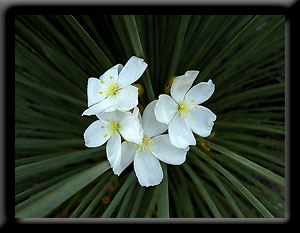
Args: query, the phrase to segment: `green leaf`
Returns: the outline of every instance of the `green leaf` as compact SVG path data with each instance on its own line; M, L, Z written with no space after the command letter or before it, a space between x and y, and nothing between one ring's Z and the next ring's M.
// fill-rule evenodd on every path
M222 183L222 181L218 179L218 177L214 174L212 170L203 163L198 160L197 160L193 158L196 164L210 176L214 182L222 192L224 195L226 199L229 203L233 209L236 213L238 217L244 218L244 216L240 210L238 206L230 195L227 190Z
M87 170L82 172L78 175L76 175L70 178L58 185L55 185L55 189L50 188L46 189L45 195L38 194L32 197L26 201L16 206L16 218L29 218L44 217L48 214L58 206L77 192L82 188L109 169L109 163L106 161L98 164ZM46 191L49 190L49 192Z
M95 59L97 59L99 65L103 67L105 70L109 68L114 65L108 60L108 58L107 57L90 36L79 23L73 16L66 16L65 18L73 29L79 34L77 34L83 42L89 49L94 56Z
M102 218L110 218L113 213L113 212L117 206L121 201L121 200L125 193L128 189L130 186L134 185L135 180L136 178L133 171L128 175L128 176L126 180L122 186L118 191L118 192L115 196L113 200L112 200L110 204L106 209L102 216Z
M199 150L192 148L193 152L194 152L199 155L205 160L218 170L221 173L243 194L260 212L264 217L273 218L274 216L259 202L251 192L247 189L229 172L220 165L211 159L207 156L199 152Z
M227 149L217 145L211 142L207 141L206 141L210 147L221 153L226 156L227 156L245 166L267 178L272 181L283 187L285 186L285 179L272 172L241 156Z
M169 218L169 202L168 183L168 173L166 164L163 163L162 165L163 171L163 178L162 182L158 187L159 190L158 195L157 205L158 209L158 217L161 218Z
M133 218L137 216L139 212L140 208L139 208L142 202L143 196L145 192L146 189L141 187L142 186L138 186L137 190L138 190L137 196L133 204L132 210L130 212L129 218Z
M135 16L131 16L124 16L124 20L130 37L136 56L145 58L144 51L143 47L142 46L138 30L137 25L135 20ZM155 99L155 97L152 86L148 70L147 69L145 73L142 77L143 80L146 88L146 90L148 97L149 102Z
M193 171L190 166L186 163L184 163L183 166L184 168L190 176L197 187L197 188L199 192L207 203L211 211L216 218L222 218L222 216L217 208L215 204L209 195L209 194L199 178Z
M85 210L80 216L82 218L84 218L91 217L92 213L96 208L109 186L111 186L114 181L115 181L116 178L113 174L112 176L108 181L106 180L101 181L101 186L97 185L97 187L95 187L95 190L99 190L99 191L96 196L88 206ZM78 211L82 208L84 207L80 206L79 205L79 210L76 211ZM106 183L104 182L107 181L107 182Z
M218 63L223 59L230 49L231 49L236 45L235 42L241 40L242 37L246 35L250 28L255 26L258 22L260 20L257 20L263 16L255 16L240 32L235 35L233 39L229 42L209 64L203 72L202 74L201 72L198 78L201 80L200 78L202 77L206 77L208 74L214 67Z
M175 44L171 58L169 71L168 78L170 78L175 75L176 75L176 67L178 64L178 59L181 52L181 48L183 44L187 29L188 28L191 16L189 15L184 15L180 17L180 22L178 30L176 37L176 41Z

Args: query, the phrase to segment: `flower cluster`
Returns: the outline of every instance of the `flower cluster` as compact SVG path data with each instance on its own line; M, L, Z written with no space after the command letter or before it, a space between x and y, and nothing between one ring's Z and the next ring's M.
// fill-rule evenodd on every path
M191 87L199 72L197 71L188 71L183 75L176 78L172 84L170 91L171 96L165 94L161 94L158 99L150 102L146 107L141 117L138 107L138 88L130 84L138 80L146 70L147 66L143 59L132 56L124 67L120 64L114 66L108 70L101 76L97 78L92 77L88 79L87 93L88 101L88 109L85 110L82 115L96 115L98 119L91 124L84 132L85 145L88 147L97 147L102 145L107 142L106 149L107 158L115 175L119 175L133 162L135 173L141 186L152 186L157 185L163 180L163 173L160 161L173 165L179 165L184 163L190 145L197 145L193 132L201 136L206 137L210 135L216 116L211 110L199 105L212 96L215 87L211 80L207 82L201 82L193 87Z

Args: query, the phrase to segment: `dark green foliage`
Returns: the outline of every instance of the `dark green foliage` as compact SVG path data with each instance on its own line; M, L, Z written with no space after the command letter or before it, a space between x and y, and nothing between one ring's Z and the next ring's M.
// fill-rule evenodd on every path
M285 27L285 16L217 15L170 16L164 15L114 16L39 16L16 16L15 53L15 93L16 122L15 201L17 218L36 217L117 217L132 218L136 217L231 218L285 218ZM217 115L212 135L207 138L197 137L197 145L191 147L185 163L181 166L163 165L164 179L160 185L148 188L140 187L131 165L118 177L113 174L107 161L104 146L92 149L84 146L83 132L97 117L81 117L82 112L87 108L86 88L88 77L98 77L116 63L124 64L133 55L144 58L148 65L148 69L138 82L145 88L145 94L138 100L144 106L164 92L171 77L193 69L201 71L194 84L212 79L216 86L215 94L204 104Z

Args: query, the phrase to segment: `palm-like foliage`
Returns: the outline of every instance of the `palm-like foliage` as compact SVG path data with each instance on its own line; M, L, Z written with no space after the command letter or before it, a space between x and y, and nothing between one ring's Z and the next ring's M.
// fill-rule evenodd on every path
M162 16L88 16L17 16L15 22L16 27L15 42L15 90L16 130L15 191L16 217L185 217L189 218L232 217L258 218L263 217L285 217L285 188L284 100L285 87L284 72L284 16L212 16L206 15ZM166 90L170 78L193 69L200 71L195 83L212 79L216 86L215 94L204 105L213 111L217 116L212 136L205 138L197 137L197 145L191 147L185 163L181 166L163 165L164 179L160 185L148 188L141 187L138 183L131 164L119 177L113 174L107 161L104 146L92 149L84 147L83 132L97 117L80 117L87 106L86 92L87 80L90 76L98 77L113 65L126 62L132 55L143 57L149 66L139 82L145 88L145 94L139 98L140 104L144 106Z

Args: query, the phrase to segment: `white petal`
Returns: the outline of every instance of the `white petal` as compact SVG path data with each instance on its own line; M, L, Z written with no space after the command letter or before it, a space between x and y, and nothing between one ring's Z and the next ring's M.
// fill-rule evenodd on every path
M99 79L93 77L88 79L87 94L88 103L88 107L97 103L101 101L106 97L104 93L104 86L101 84Z
M139 112L139 108L138 107L134 107L133 111L132 112L133 116L138 117Z
M138 88L135 87L131 85L129 85L119 90L118 94L116 95L117 109L121 111L128 111L133 108L137 106L138 102Z
M198 108L193 108L193 109L189 111L189 113L193 118L194 119L190 119L188 116L186 119L189 125L193 132L203 137L206 137L210 135L211 133L212 128L216 119L216 115L210 110L209 109L202 106L198 106Z
M109 139L111 134L109 132L106 128L102 128L100 127L105 125L99 120L98 120L96 121L95 121L86 129L84 133L84 137L85 145L88 147L97 147L102 145Z
M127 117L131 116L133 115L129 112L122 112L118 110L111 112L102 112L96 115L103 123L114 122L119 122L119 123Z
M172 120L169 125L168 130L169 135L171 144L179 148L185 148L190 145L196 145L196 141L194 136L189 126L186 122L186 118L184 119L181 118L180 114L176 114Z
M121 138L118 132L116 137L113 133L108 141L106 146L106 150L107 158L112 168L114 166L116 162L120 159L121 153Z
M161 94L159 97L158 101L157 101L155 106L154 109L155 116L158 121L162 123L168 124L171 120L175 114L178 110L178 105L170 96L165 94Z
M170 92L171 95L174 100L178 102L184 100L185 95L192 85L192 84L196 78L199 72L200 71L187 71L184 75L180 76L177 77L174 81L171 87Z
M152 153L148 151L140 151L134 158L134 167L135 173L141 186L147 186L145 187L157 185L162 181L163 177L163 173L159 160L155 157L154 157Z
M127 117L132 117L132 114L129 112L124 112L117 110L113 112L112 113L112 117L111 117L113 121L122 122L122 120L126 118Z
M204 102L210 98L213 93L215 89L215 86L211 80L207 81L209 82L201 82L190 89L187 93L185 99L186 101L190 102L195 105L200 104Z
M107 122L112 120L112 116L114 112L103 112L96 114L96 115L100 121L106 124L109 123Z
M113 169L114 174L118 175L119 176L123 171L126 168L133 162L136 152L137 148L137 145L127 141L124 141L121 146L121 154L119 160L114 164Z
M133 114L133 116L137 117L139 120L141 125L142 123L142 118L138 107L135 107L132 114Z
M124 67L119 74L119 77L118 82L120 87L124 87L131 84L136 81L141 77L148 65L145 63L143 59L133 56L132 56L125 65Z
M141 145L142 143L143 134L143 130L141 125L138 119L131 114L128 116L124 117L120 123L120 127L119 131L125 140Z
M104 86L105 85L113 81L114 83L117 82L118 78L120 72L123 67L121 64L118 64L114 66L105 72L104 74L100 76L100 80L104 82L102 85Z
M168 126L169 125L157 121L154 112L154 108L157 102L157 100L155 100L153 101L147 105L143 113L142 120L142 125L144 132L144 134L151 138L152 137L161 134L167 130Z
M107 102L110 102L106 104L109 106L102 111L104 112L111 112L116 111L117 105L117 101L116 103L117 99L116 101L116 96L109 96L105 99L107 99Z
M110 96L106 98L98 103L97 103L93 105L87 109L82 113L82 117L84 115L90 116L91 115L95 115L102 112L107 111L107 112L114 111L116 108L116 101L115 97L110 97Z
M154 151L152 153L160 160L166 163L174 165L179 165L183 163L185 161L187 152L189 148L188 147L183 149L173 146L170 142L169 136L170 135L166 134L164 135L160 135L153 138L152 137L153 144L150 148Z

